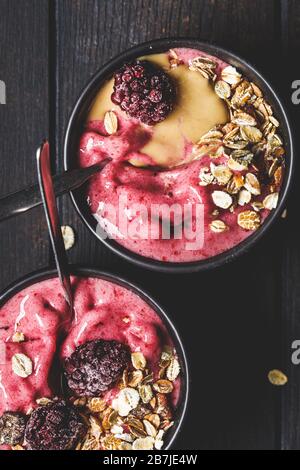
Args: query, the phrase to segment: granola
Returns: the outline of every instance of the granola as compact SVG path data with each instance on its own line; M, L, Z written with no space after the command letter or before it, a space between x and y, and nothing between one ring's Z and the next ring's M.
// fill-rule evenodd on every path
M235 213L236 208L247 207L248 211L237 210L237 225L246 230L256 230L261 224L263 218L256 213L262 210L272 211L277 207L285 164L284 160L285 152L283 141L277 131L281 124L274 115L272 107L265 98L260 88L254 83L248 81L234 66L226 66L221 72L217 74L217 63L211 58L200 56L190 61L189 66L190 70L201 73L207 80L211 81L215 92L226 104L230 120L224 125L218 125L209 130L193 147L193 155L197 160L207 155L213 160L210 166L205 166L200 170L199 179L199 186L212 187L211 198L216 208L226 210ZM221 221L213 221L210 225L211 230L217 234L226 230ZM214 160L221 156L220 164L216 164Z
M180 375L180 365L173 348L165 347L161 355L158 366L159 370L157 379L148 367L146 359L140 351L132 353L131 360L132 364L124 373L122 379L118 385L118 391L111 404L100 397L82 399L70 398L71 403L80 407L80 412L88 424L88 431L83 441L77 446L77 450L143 450L162 449L164 445L165 434L174 424L172 407L169 397L174 388L174 383Z

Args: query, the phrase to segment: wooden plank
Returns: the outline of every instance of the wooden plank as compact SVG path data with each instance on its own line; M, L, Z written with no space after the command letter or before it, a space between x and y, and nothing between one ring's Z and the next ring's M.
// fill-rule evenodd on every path
M291 59L293 58L293 54L299 53L300 41L300 4L298 0L281 0L282 26L283 32L283 36L282 41ZM290 60L293 62L295 60Z
M273 449L279 446L279 434L278 420L279 400L266 378L269 369L280 364L280 289L282 253L284 242L282 235L283 225L279 224L266 239L249 254L233 264L214 272L188 276L173 276L154 273L142 270L122 261L107 250L90 235L79 220L68 199L64 198L61 204L63 222L75 226L78 242L70 254L70 259L88 263L120 273L145 287L165 306L176 323L186 346L192 373L192 389L189 412L182 432L176 444L178 449ZM112 56L134 44L153 38L172 36L189 36L211 41L232 49L260 65L263 72L273 73L275 68L270 57L279 41L278 11L274 0L251 0L251 8L246 0L112 0L58 0L56 4L57 32L57 154L61 155L63 134L72 105L80 90L92 74ZM57 167L62 168L61 157Z
M1 165L1 183L0 190L1 196L22 188L36 181L36 174L35 151L42 140L48 133L48 0L0 0L0 42L1 46L0 63L0 79L5 81L7 93L6 105L0 105L1 138L0 143ZM1 289L21 275L48 264L48 239L43 214L39 208L0 225L0 256L1 260L0 283Z
M299 237L300 233L298 220L299 214L298 204L300 195L300 189L295 178L292 192L288 202L288 216L286 222L284 257L282 269L282 308L283 340L282 347L285 369L289 378L289 382L282 395L282 425L281 448L287 450L300 450L300 383L299 366L292 364L291 357L293 351L291 347L293 342L300 339L300 261ZM296 0L282 2L282 26L285 33L283 45L285 56L284 66L287 73L283 78L283 85L287 98L286 103L294 130L295 144L299 149L300 139L296 127L300 117L300 105L293 104L291 97L291 84L296 80L300 80L300 69L295 54L299 54L300 40L300 3Z

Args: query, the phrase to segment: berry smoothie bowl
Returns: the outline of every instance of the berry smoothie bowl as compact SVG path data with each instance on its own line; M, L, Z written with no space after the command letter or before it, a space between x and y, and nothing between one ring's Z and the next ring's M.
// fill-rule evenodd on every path
M120 278L91 269L73 268L72 273L72 287L74 292L75 306L72 317L66 303L55 271L45 270L32 274L6 290L0 297L0 344L1 348L0 375L0 450L138 450L169 449L180 429L187 405L189 381L187 364L182 344L174 326L161 308L144 292Z
M141 44L123 53L100 69L81 94L71 116L65 138L65 168L86 167L109 157L110 161L102 172L93 177L85 187L71 193L74 204L84 221L97 237L121 256L144 267L169 272L190 272L218 266L233 259L250 248L282 213L292 174L293 146L289 124L284 109L271 87L254 68L233 54L220 48L194 40L168 39Z

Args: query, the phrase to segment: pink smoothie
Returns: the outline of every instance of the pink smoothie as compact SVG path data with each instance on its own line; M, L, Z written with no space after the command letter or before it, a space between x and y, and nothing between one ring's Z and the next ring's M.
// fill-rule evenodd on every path
M212 200L212 192L221 188L217 185L199 186L199 174L202 168L208 167L212 161L209 156L180 167L159 173L151 168L138 168L127 163L134 157L151 165L151 159L141 151L144 145L151 140L152 130L151 126L146 126L120 112L118 116L119 126L117 133L111 136L106 133L102 121L89 121L80 141L79 162L80 166L87 167L109 156L113 159L102 172L91 179L87 188L87 200L91 211L100 226L122 246L145 257L168 262L190 262L212 257L232 248L247 238L253 232L242 229L237 223L238 212L249 210L253 210L250 204L235 209L233 213L220 209L218 218L212 214L215 207ZM184 212L184 205L189 204L193 209L189 227L195 235L200 229L204 239L196 245L189 245L189 235L184 232L180 240L172 236L168 239L162 238L162 227L163 213L150 219L152 204L165 204L166 211L175 204L178 210ZM190 49L176 49L177 55L185 64L203 53ZM224 222L229 229L221 233L214 233L210 228L210 223L217 218ZM195 206L201 204L203 221L200 228L196 225ZM186 156L190 154L193 143L186 141L181 159L186 162ZM219 76L226 64L215 58L218 65L216 72ZM227 155L212 159L215 165L225 162ZM143 204L147 211L136 211L136 204ZM264 210L259 213L263 221L268 214L268 211ZM250 165L248 170L254 173L258 171ZM261 200L266 195L262 190Z
M128 345L131 351L142 351L150 367L155 369L164 345L173 345L166 328L156 312L143 300L130 290L113 283L95 278L72 278L74 293L76 319L71 323L65 321L69 318L68 308L61 292L60 282L56 278L43 281L32 285L14 296L0 310L0 343L3 347L0 365L0 416L6 411L18 411L26 413L37 404L35 399L60 395L59 384L61 367L59 363L73 352L75 348L89 340L97 339L116 340ZM33 366L33 373L28 378L21 378L12 371L12 356L17 353L22 353L31 359ZM21 331L25 336L25 342L15 343L12 340L15 331ZM173 402L177 402L179 391L179 380L172 395ZM107 399L111 399L111 395L107 394Z

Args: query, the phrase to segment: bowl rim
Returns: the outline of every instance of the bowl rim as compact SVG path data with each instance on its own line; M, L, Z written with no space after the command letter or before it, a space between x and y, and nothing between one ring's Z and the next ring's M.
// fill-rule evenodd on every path
M292 183L294 164L294 145L292 131L288 115L274 87L261 74L253 65L229 50L214 44L193 38L163 38L141 43L126 50L111 59L98 69L84 87L76 101L68 121L64 141L64 170L69 170L72 166L69 154L70 141L73 128L76 124L77 117L89 94L95 91L94 96L99 88L101 81L105 81L122 63L135 57L178 47L184 47L197 48L209 54L217 56L226 56L229 63L235 62L237 66L241 65L248 70L263 84L264 92L269 94L281 114L283 119L281 124L285 130L288 140L286 144L288 148L285 170L285 174L278 205L268 216L259 229L250 235L240 243L230 249L210 258L188 262L166 262L144 257L122 246L113 239L100 237L95 230L91 221L87 219L76 196L76 191L70 191L70 197L77 212L84 223L89 229L101 242L115 253L125 259L143 268L166 273L191 273L214 269L230 262L247 252L258 242L280 216L285 208L286 199Z
M178 406L176 406L175 414L176 426L170 430L170 437L164 450L170 450L182 429L185 420L190 397L190 374L187 355L177 327L164 308L144 289L116 274L101 270L95 267L89 267L81 265L70 265L70 271L71 275L86 277L96 277L114 283L131 291L147 303L157 314L163 322L167 329L174 343L175 348L180 360L181 366L184 372L184 380L182 380L180 397ZM50 267L40 269L28 274L13 282L0 293L0 308L13 297L29 286L42 281L58 277L57 270Z

